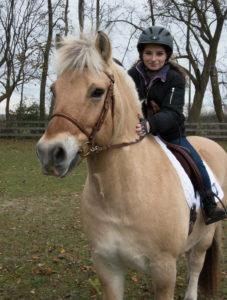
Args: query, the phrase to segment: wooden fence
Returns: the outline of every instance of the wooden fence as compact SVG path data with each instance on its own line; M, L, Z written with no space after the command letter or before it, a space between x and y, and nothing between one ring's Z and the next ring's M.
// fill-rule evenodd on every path
M6 138L10 137L14 138L16 137L21 138L19 137L26 138L37 138L41 136L44 132L47 121L30 121L12 120L8 121L4 120L0 120L0 138ZM207 122L205 123L186 123L186 135L197 135L206 137L217 140L227 140L227 123L217 123Z
M45 127L47 123L46 121L33 121L15 120L11 120L7 121L5 120L0 120L0 138L9 137L16 137L31 138L35 138L40 137L43 133L45 129Z

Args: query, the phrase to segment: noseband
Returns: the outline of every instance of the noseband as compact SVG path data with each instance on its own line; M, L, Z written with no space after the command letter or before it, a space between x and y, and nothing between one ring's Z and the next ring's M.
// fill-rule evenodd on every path
M83 148L81 151L81 156L85 157L86 156L93 152L98 153L105 150L124 147L129 145L134 144L142 140L144 138L142 137L141 137L135 140L135 141L117 144L115 144L103 146L94 145L94 139L96 134L101 128L103 124L107 114L110 106L111 106L112 118L113 120L114 114L114 104L115 100L113 90L114 80L114 76L109 74L105 72L105 73L110 80L110 82L104 102L100 115L91 132L90 134L80 123L77 119L76 119L67 114L59 112L55 113L51 116L51 120L55 117L62 117L66 119L72 123L82 132L87 136L88 140L85 144L86 145L87 145L89 149L85 152Z

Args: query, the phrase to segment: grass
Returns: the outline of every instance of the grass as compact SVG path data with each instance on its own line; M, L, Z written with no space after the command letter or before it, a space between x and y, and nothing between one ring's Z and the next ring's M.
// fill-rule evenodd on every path
M58 178L43 176L34 152L35 141L27 140L0 140L0 300L33 299L101 299L101 287L92 264L89 246L82 232L79 217L79 207L80 197L86 175L86 166L83 162L70 176L62 180ZM125 300L146 300L151 299L151 278L145 275L132 270L127 275ZM219 296L220 300L227 299L227 250L227 222L223 222L224 226L224 255L222 265L222 271L221 288ZM175 299L182 299L186 287L185 272L186 257L182 256L178 263L178 274L176 288Z

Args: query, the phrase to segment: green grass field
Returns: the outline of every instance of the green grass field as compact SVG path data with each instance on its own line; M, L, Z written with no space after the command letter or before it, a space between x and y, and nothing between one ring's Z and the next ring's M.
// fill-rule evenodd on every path
M42 175L41 170L34 151L35 141L27 140L1 139L0 144L0 300L23 299L101 299L101 287L92 265L89 246L82 232L79 217L79 201L86 175L86 164L82 163L68 178L60 179ZM127 274L125 300L151 300L152 286L150 277L132 270ZM221 287L218 300L227 299L227 222L223 222L224 230L223 242L224 246L222 265ZM183 255L179 260L175 299L183 299L186 281L186 260Z

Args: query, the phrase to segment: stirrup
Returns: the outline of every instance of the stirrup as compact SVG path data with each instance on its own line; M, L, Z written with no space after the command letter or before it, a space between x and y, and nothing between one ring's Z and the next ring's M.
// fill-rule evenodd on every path
M205 224L208 225L222 220L227 218L227 211L225 206L219 197L215 194L214 193L214 197L218 198L218 199L222 206L224 210L224 214L215 218L211 218L206 215L204 207L204 204L202 200L202 196L200 194L200 204L203 217Z

